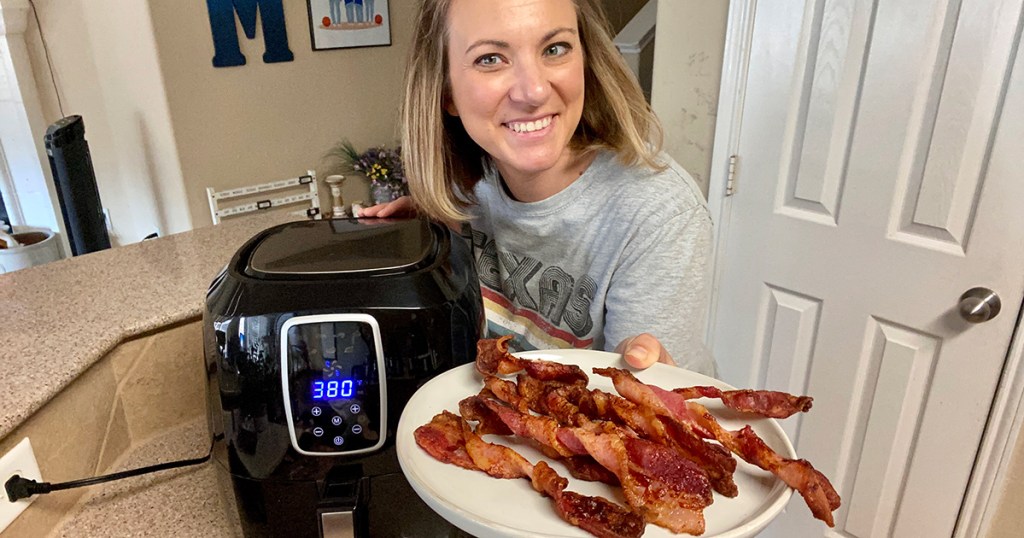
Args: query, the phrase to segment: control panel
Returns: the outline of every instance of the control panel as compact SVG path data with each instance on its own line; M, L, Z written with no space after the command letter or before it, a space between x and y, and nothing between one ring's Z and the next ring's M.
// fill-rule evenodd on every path
M375 318L365 314L326 314L294 317L284 323L281 330L281 371L282 391L293 448L303 454L324 456L370 452L384 445L386 432L386 379L380 330Z

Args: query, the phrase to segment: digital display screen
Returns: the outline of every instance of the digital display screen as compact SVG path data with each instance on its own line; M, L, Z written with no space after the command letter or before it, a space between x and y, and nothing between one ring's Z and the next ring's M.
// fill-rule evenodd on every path
M319 401L330 401L340 399L349 399L353 397L355 393L356 380L346 379L341 380L333 379L328 381L318 380L314 380L312 388L312 399Z
M365 383L375 383L376 373L376 360L372 332L367 324L355 322L329 322L292 326L289 331L290 353L306 372L302 384L308 401L324 403L342 403L346 400L356 400L365 396Z

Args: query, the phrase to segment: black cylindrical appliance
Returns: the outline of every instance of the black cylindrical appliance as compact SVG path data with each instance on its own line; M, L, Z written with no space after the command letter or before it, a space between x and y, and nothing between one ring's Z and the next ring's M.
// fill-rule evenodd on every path
M101 203L88 144L84 137L84 123L81 116L73 115L61 119L49 126L45 134L44 141L61 211L72 253L75 256L109 248L111 245Z
M237 504L246 536L464 536L429 509L411 489L400 470L395 453L395 431L404 406L416 389L440 372L474 360L483 317L479 283L467 241L447 228L421 219L340 219L288 223L262 232L243 245L210 287L203 321L211 428L216 442L215 455Z

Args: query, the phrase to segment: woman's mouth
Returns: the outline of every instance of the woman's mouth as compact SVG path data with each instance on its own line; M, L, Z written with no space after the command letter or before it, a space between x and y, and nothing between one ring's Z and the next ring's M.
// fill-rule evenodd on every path
M551 124L554 117L553 114L540 119L531 121L520 121L508 122L504 124L506 128L516 133L530 133L542 130L546 128Z

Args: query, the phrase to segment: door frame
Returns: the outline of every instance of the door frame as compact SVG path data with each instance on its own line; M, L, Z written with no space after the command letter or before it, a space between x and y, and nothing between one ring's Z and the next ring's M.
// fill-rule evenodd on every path
M1022 328L1023 304L1008 312L1018 316L1011 342L989 413L988 419L954 532L954 538L966 538L986 535L998 508L1004 489L1005 480L1024 421L1024 332ZM712 165L709 179L708 204L714 224L714 252L712 260L712 297L709 309L706 342L712 348L716 336L713 331L717 312L719 286L724 264L719 256L728 240L732 200L727 193L731 156L737 155L742 124L742 113L745 99L746 81L757 0L731 0L728 13L717 119L712 154ZM742 155L733 162L735 193L743 190Z

